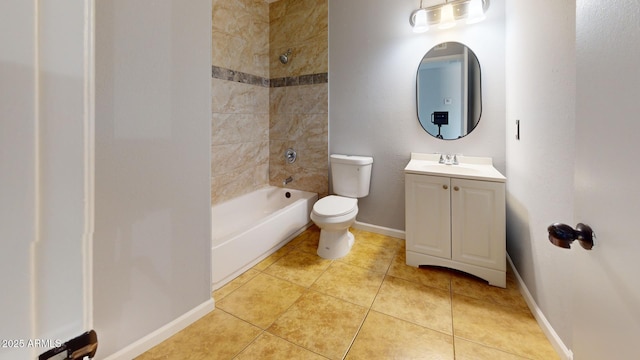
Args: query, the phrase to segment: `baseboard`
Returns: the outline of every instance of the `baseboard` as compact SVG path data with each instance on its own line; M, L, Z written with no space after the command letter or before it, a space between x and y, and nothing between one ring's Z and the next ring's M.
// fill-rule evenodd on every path
M352 227L356 229L363 230L375 233L393 237L403 239L405 239L405 231L380 226L356 221Z
M129 360L138 356L164 341L185 328L189 325L203 317L214 309L214 300L210 299L171 322L115 353L105 358L105 360Z
M525 300L530 310L553 347L563 360L573 360L573 355L572 351L568 349L546 318L541 309L539 308L518 272L508 254L507 255L507 259L517 279L519 289Z

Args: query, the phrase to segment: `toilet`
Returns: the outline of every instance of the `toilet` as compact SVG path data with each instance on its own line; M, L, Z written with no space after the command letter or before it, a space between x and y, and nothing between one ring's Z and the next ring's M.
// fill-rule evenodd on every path
M368 195L369 191L372 165L373 161L372 157L332 154L330 157L331 175L334 195L327 196L317 201L314 205L310 217L313 222L321 229L317 253L320 257L328 259L336 259L345 256L350 250L354 242L354 236L349 230L350 226L354 223L358 212L357 199Z

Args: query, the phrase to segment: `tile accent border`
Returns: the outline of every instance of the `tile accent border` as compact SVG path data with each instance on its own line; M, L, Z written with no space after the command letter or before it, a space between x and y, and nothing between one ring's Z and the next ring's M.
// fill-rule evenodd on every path
M212 66L212 78L225 80L242 83L260 86L265 87L269 87L269 79L254 75L242 72L219 67L215 66Z
M328 73L321 73L297 76L293 77L285 77L270 79L238 71L228 69L216 66L212 66L212 78L248 84L264 87L283 87L290 86L307 85L328 83Z
M288 86L307 85L328 83L328 73L319 73L315 74L303 75L295 77L286 77L271 79L270 82L270 87L283 87Z

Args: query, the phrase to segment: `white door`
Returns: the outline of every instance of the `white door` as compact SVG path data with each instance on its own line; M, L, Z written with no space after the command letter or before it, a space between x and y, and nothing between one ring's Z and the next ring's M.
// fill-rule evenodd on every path
M505 250L505 192L504 183L485 181L479 181L463 179L451 179L451 247L452 259L465 263L502 271L506 271Z
M407 250L448 259L451 258L450 198L449 188L451 179L444 177L408 174L405 179L406 195L405 201L407 210L406 225L407 232L406 237L406 244Z
M640 30L636 1L605 2L598 0L577 0L577 74L575 192L575 221L590 225L597 236L594 249L587 252L575 242L572 250L575 255L573 314L573 352L575 360L623 359L640 359L640 237L637 230L640 222L640 80Z

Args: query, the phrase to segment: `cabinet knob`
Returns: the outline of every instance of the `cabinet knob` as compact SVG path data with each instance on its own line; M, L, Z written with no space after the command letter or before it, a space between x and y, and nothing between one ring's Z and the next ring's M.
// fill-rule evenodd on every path
M457 186L455 186L454 189L455 191L459 191L461 189Z
M443 189L447 190L448 189L448 185L443 185Z

